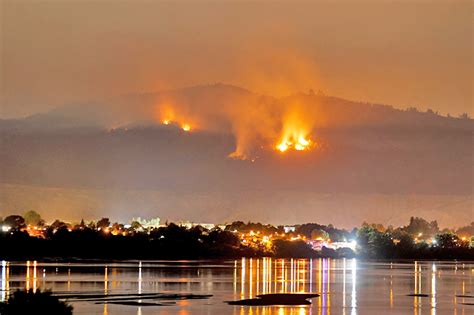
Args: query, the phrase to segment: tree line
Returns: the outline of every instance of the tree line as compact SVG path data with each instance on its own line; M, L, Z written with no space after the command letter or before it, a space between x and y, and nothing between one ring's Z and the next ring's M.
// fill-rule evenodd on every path
M0 259L109 259L183 259L216 258L259 257L265 256L282 257L356 257L368 259L474 259L473 237L474 231L474 222L456 230L440 229L436 221L429 222L422 218L412 217L407 225L396 228L379 224L363 223L361 227L355 228L350 231L316 223L307 223L293 226L291 231L285 233L285 227L266 224L237 221L227 225L223 230L219 228L208 229L198 226L188 228L171 223L155 228L144 228L137 222L127 225L112 222L107 218L87 223L83 220L77 224L70 224L59 220L47 225L40 215L33 210L22 215L10 215L0 220ZM276 235L268 247L253 247L241 241L240 235L251 231L260 232L266 235ZM323 246L321 250L315 251L311 245L314 240L322 240L326 242L340 242L352 240L357 244L355 251L346 248L332 249ZM291 236L303 236L295 240Z

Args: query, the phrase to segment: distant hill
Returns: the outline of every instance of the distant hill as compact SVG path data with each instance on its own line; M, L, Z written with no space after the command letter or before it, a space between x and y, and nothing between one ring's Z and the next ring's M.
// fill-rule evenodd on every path
M218 119L223 110L227 110L247 104L254 106L265 105L272 110L293 106L293 104L304 104L304 108L320 116L315 128L346 126L388 125L395 126L407 126L414 125L426 127L443 127L472 129L472 119L449 118L440 116L433 112L419 112L413 108L404 111L385 105L354 102L323 94L301 93L280 98L256 94L245 89L230 85L220 84L197 86L148 94L136 94L104 100L65 105L47 112L35 114L23 119L0 120L0 130L13 130L24 131L30 129L40 130L63 129L81 127L98 127L102 128L121 127L128 125L147 125L156 122L156 106L161 103L170 102L203 116ZM221 128L227 122L220 122ZM217 126L211 125L210 129Z
M382 105L359 103L320 94L302 93L280 98L261 95L233 86L217 84L147 94L133 95L103 101L69 105L22 119L0 121L0 182L6 185L65 188L76 191L81 189L102 191L108 189L151 191L160 192L164 202L171 208L173 203L166 201L167 192L181 196L184 203L188 195L215 196L208 203L223 203L229 194L248 193L259 193L258 204L253 205L254 211L274 203L274 195L279 192L279 196L301 194L305 196L297 207L320 213L325 209L312 209L311 195L331 194L384 195L443 195L472 197L473 187L473 120L443 117L429 112L405 111ZM318 147L308 152L289 152L282 154L275 152L273 144L265 141L276 135L274 129L278 128L278 117L282 117L292 108L298 108L312 124L311 139L318 143ZM181 116L195 123L191 132L181 131L179 124L162 125L159 111L168 105ZM242 140L253 141L251 148L254 159L245 161L227 157ZM0 206L14 207L16 203L11 196L0 195ZM216 212L211 212L208 220L223 217ZM174 209L167 209L161 216L171 215ZM19 193L14 199L26 198ZM193 208L190 200L186 207Z

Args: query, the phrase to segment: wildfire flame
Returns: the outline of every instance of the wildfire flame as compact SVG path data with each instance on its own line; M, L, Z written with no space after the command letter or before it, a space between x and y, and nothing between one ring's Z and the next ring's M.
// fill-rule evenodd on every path
M303 136L301 135L296 139L293 137L286 138L276 145L276 149L281 152L285 152L289 149L293 149L297 151L302 151L307 150L311 147L311 143L312 143L310 139L307 139Z
M279 151L284 152L288 150L289 146L292 143L289 143L285 141L283 142L282 142L275 147L279 150Z
M180 125L182 130L187 132L190 131L191 131L191 125L188 123L184 123ZM174 123L173 121L166 119L162 121L162 124L165 125L171 125L169 124Z
M309 150L312 146L312 141L309 139L308 134L311 129L311 125L306 118L303 111L296 106L295 106L292 111L287 113L284 117L283 122L282 135L279 142L276 145L276 149L282 153L287 151L291 149L298 151L304 151Z
M315 124L312 109L303 102L297 101L287 107L274 106L270 103L251 103L255 106L249 106L245 104L241 106L223 106L218 109L205 107L200 111L196 111L194 107L180 100L169 100L156 105L156 122L165 125L171 125L186 132L190 132L194 130L225 130L226 124L235 137L236 143L235 150L227 156L234 159L253 161L259 156L259 151L270 148L282 153L291 151L298 152L309 151L319 145L310 138ZM219 124L214 123L219 120Z
M164 125L172 125L179 126L182 130L187 132L191 131L191 124L186 116L179 112L172 106L169 104L160 104L160 106L157 106L157 119Z

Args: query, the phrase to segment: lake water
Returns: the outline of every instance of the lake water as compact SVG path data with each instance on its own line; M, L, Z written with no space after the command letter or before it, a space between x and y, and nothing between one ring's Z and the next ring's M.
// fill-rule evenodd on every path
M175 293L212 294L211 298L170 301L175 304L163 306L135 306L104 303L96 300L72 302L75 314L237 314L261 315L268 314L351 314L474 314L474 262L408 262L404 263L364 262L353 259L344 260L326 259L246 259L218 261L214 260L188 261L145 261L81 263L2 262L0 301L5 300L10 292L20 288L51 289L58 294L70 294L74 296L85 294L116 296L120 294ZM253 297L257 294L281 292L314 292L322 295L312 300L312 305L292 307L288 306L254 307L227 305L224 301ZM408 294L426 294L429 296L408 296ZM145 302L158 302L151 299Z

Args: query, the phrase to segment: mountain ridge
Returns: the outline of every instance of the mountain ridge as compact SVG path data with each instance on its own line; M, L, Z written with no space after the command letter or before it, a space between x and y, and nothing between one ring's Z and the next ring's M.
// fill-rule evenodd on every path
M108 128L112 125L120 127L120 121L124 125L135 123L134 119L148 123L157 121L150 117L150 107L161 98L194 98L198 103L200 98L208 97L214 93L216 100L223 102L230 103L236 98L243 97L262 99L274 103L283 103L298 99L304 99L312 101L316 98L328 108L332 106L339 106L337 115L349 107L353 113L357 110L378 112L396 116L392 119L386 119L382 122L402 123L409 124L416 118L426 122L430 120L432 124L457 124L465 127L474 121L470 118L458 118L439 115L433 111L421 112L413 108L405 109L398 109L390 105L351 101L334 96L328 96L321 93L316 94L312 92L304 93L300 92L279 98L255 93L249 90L233 85L218 83L211 85L199 85L153 92L135 93L103 100L90 102L83 102L64 105L45 112L36 113L23 118L7 119L0 119L0 130L30 128L37 130L46 129L87 127ZM411 118L406 118L411 114Z

